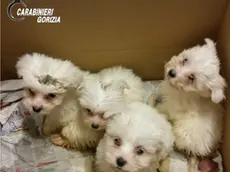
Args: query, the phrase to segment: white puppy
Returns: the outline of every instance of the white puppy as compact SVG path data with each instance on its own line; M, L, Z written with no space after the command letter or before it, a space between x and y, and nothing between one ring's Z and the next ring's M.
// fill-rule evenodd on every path
M107 122L114 113L116 113L117 109L120 109L125 106L125 100L122 92L117 89L115 89L111 87L105 87L102 83L98 74L95 74L85 73L84 79L83 81L78 88L78 98L80 105L83 110L82 117L83 121L81 122L83 123L91 130L95 132L96 130L100 131L105 129Z
M83 114L84 118L84 122L93 130L104 130L107 122L110 117L115 113L117 109L120 109L130 102L137 101L143 101L144 95L144 89L142 80L134 74L132 70L120 67L114 67L108 68L102 70L96 74L85 74L84 81L80 84L79 89L79 99L81 107L85 109Z
M128 172L152 172L156 171L159 166L159 162L167 157L170 152L171 152L174 140L174 137L172 133L171 125L167 121L160 113L153 109L149 106L139 102L133 102L127 106L127 108L123 109L122 112L115 115L112 118L108 123L105 134L103 138L100 142L97 148L96 159L95 166L97 171L102 172L117 172L121 171Z
M67 125L62 130L60 135L55 135L52 137L53 143L59 146L72 147L81 149L89 147L94 149L103 135L107 122L111 117L119 109L123 108L127 102L134 101L141 101L143 96L143 92L142 83L141 79L133 74L131 70L119 67L111 68L105 69L100 72L96 74L91 74L88 72L84 72L84 78L78 87L77 92L78 96L77 97L79 103L75 103L75 107L78 105L79 112L77 114L75 122L72 122ZM103 78L110 78L109 82ZM136 93L136 97L131 95Z
M58 146L69 148L75 148L79 150L95 149L99 141L103 137L104 131L102 130L96 130L98 126L96 122L96 117L92 115L89 111L89 109L82 106L80 106L86 102L84 100L93 102L98 97L91 97L87 93L85 97L79 97L80 93L85 92L83 87L84 83L89 83L92 88L92 91L101 92L100 87L99 89L100 84L97 79L96 75L90 74L84 72L84 78L79 86L73 92L69 92L69 98L65 104L64 108L65 116L61 122L63 124L60 133L53 134L51 138L53 143ZM57 123L57 118L53 115L49 115L45 121L44 132L46 132L46 124L53 123ZM92 117L96 123L89 123L89 122ZM98 118L103 117L98 114ZM104 93L100 94L104 96ZM104 100L109 100L108 98ZM103 121L103 118L100 119Z
M128 102L137 101L143 101L143 84L142 80L133 73L132 70L120 67L115 67L111 68L104 69L98 73L92 74L88 72L84 72L84 78L77 89L79 105L80 113L78 113L78 119L79 123L77 128L75 124L66 126L64 132L62 132L62 138L57 136L53 141L56 142L56 145L64 144L65 146L72 145L69 147L75 147L79 141L82 146L91 144L91 147L96 147L104 132L107 123L110 118L116 113L118 109L123 109ZM86 142L91 141L88 143Z
M34 53L30 55L27 54L21 57L16 66L18 71L19 76L22 76L26 86L28 87L25 91L25 96L23 101L25 105L29 110L46 116L43 127L43 134L49 136L51 135L52 142L56 145L66 147L72 147L81 149L85 149L89 147L95 147L99 140L103 136L103 132L94 132L83 124L82 115L83 111L78 100L77 88L82 81L83 77L83 72L69 61L64 61L52 58L41 54ZM56 132L60 132L60 134L56 134Z
M54 59L43 54L34 53L32 54L26 54L21 57L18 61L16 65L17 72L19 77L23 79L26 88L23 101L25 105L31 112L35 112L41 114L48 114L56 107L62 103L69 88L77 87L81 80L82 76L80 69L76 67L69 61L65 61L57 59Z
M178 55L173 57L165 66L165 79L160 87L160 92L162 95L162 102L157 105L157 107L162 113L167 114L168 118L172 123L175 137L175 145L177 149L182 150L191 155L204 157L209 155L218 148L219 142L221 141L222 127L222 116L223 112L221 106L217 103L225 98L224 93L225 81L219 73L220 67L220 63L217 54L215 45L213 41L209 39L205 39L206 44L202 46L198 46L185 50ZM190 164L189 171L196 171L197 163L196 159L191 158L189 164Z
M19 76L22 76L25 83L28 88L25 91L24 105L30 110L46 116L43 127L43 134L51 137L52 142L56 145L70 148L77 148L83 150L87 148L95 148L100 139L103 135L103 132L96 132L89 128L83 121L84 110L79 103L77 89L79 85L83 81L85 72L83 72L69 61L64 61L52 58L41 54L34 53L30 55L28 54L21 57L16 66L18 71Z
M49 134L55 131L61 127L66 119L70 118L71 115L75 116L74 108L70 109L66 108L71 100L75 99L73 92L74 88L78 86L78 85L82 79L82 73L80 69L73 65L70 61L66 61L58 59L54 59L43 54L35 53L23 55L18 61L16 65L17 72L19 77L22 77L26 88L25 87L23 103L28 110L33 114L40 114L40 117L43 117L43 115L54 116L55 120L47 124L45 128L45 134ZM38 115L34 115L34 117L38 117ZM42 126L39 127L42 128Z

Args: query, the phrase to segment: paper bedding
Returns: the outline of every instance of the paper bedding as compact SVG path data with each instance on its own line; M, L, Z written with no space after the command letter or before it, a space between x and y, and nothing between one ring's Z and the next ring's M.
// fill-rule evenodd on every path
M8 80L6 81L1 81L1 108L0 113L1 135L1 154L0 159L1 161L0 172L93 172L93 165L94 155L90 152L81 152L72 150L68 150L52 145L49 139L41 135L41 130L40 128L42 120L40 116L31 114L23 107L21 101L23 97L23 84L22 80ZM187 172L187 160L183 156L175 152L170 156L169 171L167 172ZM153 103L150 98L153 94L157 99L156 103L160 103L160 95L158 94L157 89L161 81L147 81L144 86L146 91L145 99L147 103ZM222 160L220 155L218 152L218 156L213 160L219 164L220 172L222 172ZM176 166L175 164L181 164Z

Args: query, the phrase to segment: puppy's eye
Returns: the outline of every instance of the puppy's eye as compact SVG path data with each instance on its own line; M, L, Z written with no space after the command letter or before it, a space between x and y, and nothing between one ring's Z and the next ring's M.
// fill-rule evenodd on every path
M114 140L114 144L117 146L121 146L121 139L119 138L115 138Z
M33 96L35 96L35 93L30 89L28 89L30 94Z
M187 57L186 59L185 57L182 62L182 65L185 65L188 61Z
M143 148L140 146L136 147L136 150L135 151L137 155L142 155L144 152Z
M91 113L91 110L87 108L85 110L89 113Z
M85 109L87 113L89 116L93 116L94 115L92 111L88 108Z
M47 95L47 97L53 99L55 96L56 98L56 95L52 93L51 93Z
M190 81L194 81L195 80L195 76L192 74L188 76L188 78Z
M55 94L51 93L50 93L46 95L45 98L45 99L49 100L55 98L57 96Z
M51 98L55 98L57 96L55 94L51 93L47 95Z

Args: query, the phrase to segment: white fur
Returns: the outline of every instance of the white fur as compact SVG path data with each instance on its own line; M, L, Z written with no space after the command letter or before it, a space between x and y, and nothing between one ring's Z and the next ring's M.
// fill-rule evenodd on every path
M124 108L127 103L134 101L143 101L144 90L143 83L139 77L134 75L132 70L120 67L114 67L110 68L104 69L99 72L100 73L92 74L85 72L84 79L78 88L80 105L85 109L91 112L84 111L83 118L85 123L92 129L91 124L96 124L100 126L96 130L104 130L106 126L107 122L111 117L112 115L116 113L117 109Z
M162 103L158 104L157 108L163 113L167 114L168 119L172 122L175 139L175 145L180 150L184 150L196 156L207 156L217 149L220 141L221 141L222 127L222 116L223 112L221 106L216 103L224 98L224 90L225 82L219 73L219 61L216 54L214 43L209 39L205 39L206 44L202 46L198 46L185 50L177 56L175 56L165 65L165 79L161 85L160 91L162 95ZM176 71L176 77L169 77L168 72L172 69ZM189 80L188 76L192 74L195 76L194 81ZM183 63L184 58L187 58L187 62Z
M158 166L159 161L163 160L171 152L174 140L171 127L167 121L160 113L153 109L149 106L139 102L134 102L128 105L127 109L123 109L121 113L114 115L112 119L108 123L107 129L105 134L103 138L100 142L97 148L96 159L95 163L97 171L102 172L117 172L121 171L132 172L151 172L155 171ZM121 157L128 162L121 168L117 169L116 158ZM140 155L136 155L135 149L140 146L144 153ZM121 145L119 146L115 145L114 139L121 139Z
M70 61L66 60L55 59L43 54L35 53L31 53L33 54L26 54L19 58L19 60L16 65L16 67L19 77L22 77L28 87L32 87L38 89L36 90L41 90L47 93L54 92L62 93L64 91L70 87L75 87L78 85L82 78L80 69L72 64ZM39 79L46 76L46 75L50 75L51 76L58 81L56 85L46 85L39 83Z
M117 66L113 67L104 69L99 72L100 78L102 82L105 87L112 87L121 91L122 91L127 102L138 101L144 101L143 94L143 83L140 77L136 76L131 69L128 69L120 66Z
M32 111L32 106L42 106L43 108L40 114L46 115L43 128L43 133L49 136L59 131L60 133L58 140L52 139L53 143L60 146L64 146L77 148L82 149L91 148L95 148L100 139L103 135L103 132L96 132L87 127L83 122L82 114L84 111L80 105L78 100L78 96L76 89L82 81L84 72L82 72L79 68L75 66L70 62L52 58L38 53L34 53L30 55L28 54L21 57L16 66L19 76L23 77L26 86L33 91L35 95L31 95L27 88L25 91L25 97L23 102L28 109ZM58 82L52 83L44 83L38 80L48 75ZM51 100L47 100L45 97L50 93L57 95Z
M77 87L82 79L82 73L80 69L72 64L70 61L66 61L52 58L43 54L35 53L31 54L26 54L20 57L16 65L17 72L19 77L22 77L25 84L26 89L25 87L24 98L23 102L26 108L32 112L32 107L42 107L40 114L44 114L46 115L50 113L55 107L61 104L65 96L66 92L71 88ZM50 93L55 94L56 97L52 98L47 97ZM31 90L35 94L31 96ZM49 80L46 83L46 78Z
M224 79L220 74L220 63L217 54L215 43L211 39L206 38L205 40L206 44L202 45L203 46L198 45L192 48L187 49L182 52L178 55L172 57L170 61L166 64L165 68L166 72L165 73L165 77L168 78L168 74L169 70L174 69L176 73L177 77L173 78L170 78L169 82L175 87L182 90L187 91L191 91L198 92L201 96L206 97L211 97L211 99L214 103L218 103L225 99L224 90L226 83ZM195 81L191 84L187 77L192 74L195 75ZM183 62L184 59L189 59L184 65Z
M60 130L60 134L66 139L63 144L53 143L60 146L64 146L69 147L76 148L80 150L84 150L88 148L96 148L97 145L99 141L102 137L104 133L103 131L95 131L89 128L83 121L83 117L84 109L80 106L77 95L76 94L76 90L73 90L69 91L61 105L53 110L51 114L46 116L46 119L44 125L43 130L46 135L50 135L54 133L56 131Z
M91 127L93 123L94 124L100 125L99 126L96 130L104 130L106 126L107 121L108 121L110 116L116 113L117 109L119 109L125 106L124 97L122 93L121 92L111 88L111 87L104 88L102 83L98 74L95 74L85 73L83 82L82 82L78 88L78 96L79 102L84 111L82 115L83 120L87 126L93 130L95 130Z

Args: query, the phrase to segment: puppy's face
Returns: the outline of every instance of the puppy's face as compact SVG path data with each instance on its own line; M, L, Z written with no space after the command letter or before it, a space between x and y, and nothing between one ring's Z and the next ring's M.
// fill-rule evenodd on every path
M132 114L126 114L114 115L112 120L109 122L103 139L100 143L98 151L102 151L104 155L103 157L103 161L107 162L112 168L127 172L133 172L141 170L148 168L156 168L159 161L159 159L163 157L162 148L165 146L162 143L161 135L162 129L160 129L155 125L151 125L154 123L151 118L142 119L145 118L144 114L139 114L134 117L133 115L137 112L132 112ZM145 127L148 126L148 129Z
M165 68L165 78L169 80L170 84L176 88L179 89L186 91L197 91L198 87L205 87L205 84L203 80L206 78L205 75L205 71L203 71L202 67L199 63L197 67L195 59L191 55L184 53L181 54L173 57L172 58L166 65ZM200 66L199 70L198 66Z
M110 119L104 117L105 111L101 110L102 111L96 111L98 110L94 108L89 106L89 104L85 105L84 103L81 103L81 105L83 108L83 118L86 125L90 128L94 130L104 130L106 126L107 122Z
M92 77L85 79L84 83L80 86L78 90L79 100L80 104L83 109L83 119L86 125L90 128L94 130L104 130L107 124L107 122L110 118L112 114L109 113L112 112L112 109L116 109L116 107L120 106L120 105L122 101L122 97L120 93L112 90L106 89L102 86L101 82L99 81L97 77Z
M149 149L148 147L148 143L140 142L142 141L137 138L122 138L122 137L118 135L114 135L106 134L104 140L105 138L105 148L104 148L106 152L105 155L105 161L110 164L113 168L118 169L122 171L132 172L140 170L144 168L147 168L153 162L155 157L154 155L155 151L153 149Z
M59 105L63 102L64 97L64 93L60 94L52 93L45 93L32 88L26 88L24 92L24 97L23 102L25 106L30 112L34 112L39 114L48 115L53 109L55 107Z
M216 52L207 45L203 45L205 46L200 46L194 47L190 49L185 50L177 56L173 56L169 62L165 66L165 79L167 79L174 88L189 92L191 91L198 92L201 96L208 97L212 96L212 99L223 99L223 88L225 84L223 78L219 74L219 61L217 58Z

